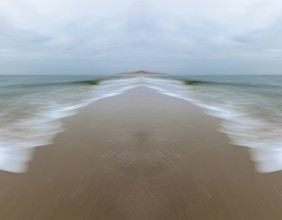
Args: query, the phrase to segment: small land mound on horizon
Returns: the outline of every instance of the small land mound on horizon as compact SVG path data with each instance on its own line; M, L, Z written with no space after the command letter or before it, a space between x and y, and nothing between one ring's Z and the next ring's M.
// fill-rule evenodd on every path
M115 75L124 76L158 76L167 75L164 73L155 72L139 71L135 71L137 72L133 72L119 73Z

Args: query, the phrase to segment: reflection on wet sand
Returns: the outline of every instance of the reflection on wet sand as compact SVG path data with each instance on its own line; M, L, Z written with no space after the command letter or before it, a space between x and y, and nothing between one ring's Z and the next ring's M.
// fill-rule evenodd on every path
M19 175L1 172L0 205L0 219L11 220L51 220L78 220L188 220L217 220L221 219L226 220L250 219L254 220L281 219L282 185L281 173L263 175L256 173L246 149L229 145L226 137L216 131L218 124L217 119L204 115L201 109L181 100L163 95L151 89L140 87L128 91L124 94L99 101L81 110L79 115L64 119L66 132L60 134L52 145L36 149L34 158L27 173Z

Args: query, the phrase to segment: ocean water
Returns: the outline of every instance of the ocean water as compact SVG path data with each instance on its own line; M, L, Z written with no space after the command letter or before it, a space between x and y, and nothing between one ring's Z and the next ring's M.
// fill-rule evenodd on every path
M170 78L144 78L143 82L146 86L157 90L163 94L176 97L191 102L204 109L207 114L220 118L221 120L219 131L224 133L229 137L231 144L247 147L250 151L251 158L255 163L256 171L264 173L273 172L282 170L282 76L188 76L182 76Z
M120 94L139 85L137 78L128 79L120 77L118 79L93 76L0 76L0 169L8 172L21 173L26 171L28 163L32 157L32 150L36 147L51 144L53 139L56 135L64 130L63 124L61 119L68 116L76 114L80 108L100 99Z
M231 144L247 147L250 151L251 157L255 164L257 171L264 173L273 172L282 170L282 76L201 76L157 77L129 77L103 78L95 76L0 76L0 170L18 173L25 172L32 157L32 152L35 147L51 144L55 136L65 130L61 119L75 114L83 107L98 100L123 93L135 87L142 86L152 88L165 95L176 97L192 103L204 109L207 114L221 119L219 131L224 133L229 137Z

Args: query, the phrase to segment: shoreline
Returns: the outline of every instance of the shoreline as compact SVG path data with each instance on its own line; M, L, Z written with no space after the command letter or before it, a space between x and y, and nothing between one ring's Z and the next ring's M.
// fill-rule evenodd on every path
M149 88L140 87L129 90L123 94L100 100L81 109L77 115L63 119L65 131L57 136L52 145L36 148L28 172L24 174L12 174L1 171L0 206L0 219L11 220L25 219L56 220L62 219L75 220L79 219L88 220L143 220L202 219L200 220L236 219L277 220L282 218L281 208L282 196L282 176L280 172L269 174L256 173L247 149L229 144L226 136L217 131L219 119L206 115L203 110L191 103L180 99L160 94Z

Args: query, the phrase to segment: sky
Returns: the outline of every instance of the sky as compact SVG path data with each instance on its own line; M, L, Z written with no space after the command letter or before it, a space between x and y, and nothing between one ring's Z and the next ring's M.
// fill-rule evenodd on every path
M144 70L177 74L187 74L191 75L204 74L282 74L282 1L276 0L139 0L0 0L0 74L88 74L109 74L113 73Z

